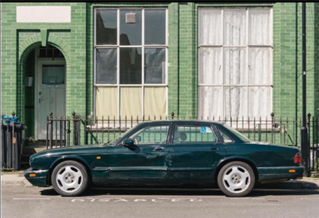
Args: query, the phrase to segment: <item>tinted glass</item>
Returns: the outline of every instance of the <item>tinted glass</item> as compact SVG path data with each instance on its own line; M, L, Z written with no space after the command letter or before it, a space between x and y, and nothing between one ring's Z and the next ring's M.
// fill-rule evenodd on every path
M142 33L141 10L133 10L125 9L120 11L120 45L141 45L142 43Z
M96 49L96 83L99 84L113 84L117 83L117 49Z
M145 44L165 44L166 40L166 19L165 10L163 9L160 9L156 10L145 10Z
M162 126L146 127L137 132L138 133L133 134L130 138L134 140L135 144L159 144L166 143L167 136L169 127L168 125L164 125Z
M117 12L116 10L108 9L97 9L96 12L96 43L97 45L110 44L114 45L117 44Z
M219 128L217 128L221 137L222 137L224 143L232 143L233 141L233 140L229 135Z
M213 130L210 126L202 126L182 125L177 125L174 132L174 143L206 143L208 142L215 143L217 142L217 138Z
M144 65L145 79L145 83L150 84L161 84L165 83L165 58L166 60L165 53L165 49L161 48L145 48L144 59L145 64Z
M142 80L141 67L141 48L121 48L120 51L120 83L123 84L141 84Z
M243 141L246 142L252 141L249 139L241 133L236 130L225 124L224 123L224 127L225 127L231 132L234 134Z

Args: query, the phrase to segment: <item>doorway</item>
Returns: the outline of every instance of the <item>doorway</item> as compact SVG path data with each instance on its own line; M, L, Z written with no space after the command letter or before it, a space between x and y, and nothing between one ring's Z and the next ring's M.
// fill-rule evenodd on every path
M65 117L66 113L66 64L64 58L39 58L42 56L38 56L38 59L36 56L35 89L35 140L45 140L47 135L47 118L52 111L53 114L53 119ZM35 52L38 54L40 52Z

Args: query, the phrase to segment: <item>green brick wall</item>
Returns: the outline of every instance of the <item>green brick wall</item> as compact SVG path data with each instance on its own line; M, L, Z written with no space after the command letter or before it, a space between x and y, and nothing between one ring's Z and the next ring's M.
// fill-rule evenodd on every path
M168 92L168 117L172 112L183 117L195 117L197 113L197 15L198 7L211 6L273 6L273 111L276 117L280 117L292 119L301 117L302 90L301 84L302 80L301 71L301 45L302 40L301 29L301 3L267 3L263 4L257 3L194 3L190 2L170 3L111 3L105 2L103 3L2 3L1 36L1 90L2 100L1 104L2 114L10 115L13 110L24 122L26 101L24 83L25 73L25 61L33 50L41 44L41 31L48 30L48 44L58 47L65 56L67 64L67 115L70 116L73 111L83 116L94 112L94 94L93 90L94 68L93 48L94 28L94 7L164 7L168 8ZM307 3L307 113L319 116L319 99L318 44L318 18L319 8L318 3ZM58 23L34 24L16 23L16 5L70 5L72 9L72 22L65 24Z
M274 50L273 67L274 71L273 75L273 106L275 115L290 118L300 118L302 115L302 7L301 3L276 3L274 7L273 15L274 19ZM307 87L307 113L317 116L319 115L317 108L318 90L318 64L316 60L318 56L318 37L314 28L318 25L315 16L318 10L318 3L307 3L306 12L306 55L307 59L306 63L307 73L306 79Z
M67 100L66 111L67 115L71 116L72 111L76 110L77 114L86 115L86 56L86 3L2 3L1 15L2 17L1 22L2 28L1 35L1 53L2 57L1 64L1 70L2 74L1 87L2 100L1 105L3 114L9 115L12 111L16 111L16 116L20 117L22 122L25 122L25 116L30 116L30 114L26 114L24 109L25 107L25 64L30 52L41 45L41 30L48 30L47 44L52 45L60 49L65 56L67 68L67 83L66 96ZM67 5L71 5L71 23L16 23L16 6L46 6L48 5L52 6Z

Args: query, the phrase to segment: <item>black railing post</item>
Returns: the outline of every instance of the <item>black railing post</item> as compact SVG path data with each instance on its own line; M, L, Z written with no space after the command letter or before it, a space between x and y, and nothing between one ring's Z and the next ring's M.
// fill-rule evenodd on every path
M52 149L53 137L53 112L50 112L50 149Z
M12 112L12 167L15 169L17 169L16 162L17 161L16 158L16 151L17 153L15 146L16 148L16 140L14 127L15 127L14 119L15 115L15 112Z
M10 119L9 117L6 121L7 127L7 139L6 143L7 153L6 164L6 168L12 168L12 152L11 139L10 135L11 136L9 128L10 126Z
M73 145L79 145L80 143L80 116L78 115L73 111L72 113L73 119Z
M49 133L49 124L50 120L49 122L49 116L47 116L47 120L46 131L47 129L46 134L46 149L48 149L48 145Z
M315 135L316 141L315 140L316 146L316 167L317 165L316 169L318 172L319 168L319 147L318 143L319 145L318 139L319 141L319 125L318 116L317 116L315 121L315 125L316 127L315 131L312 131L316 133Z
M67 133L67 146L70 146L71 142L70 144L70 134L71 132L70 121L71 123L70 118L68 118L67 123L67 131L66 129Z
M274 127L275 129L274 124L274 113L273 112L269 115L271 115L271 121L272 125L271 134L271 143L274 143Z
M67 146L67 141L66 137L67 133L66 121L66 117L65 117L63 122L64 130L63 128L64 135L63 133L64 146Z
M84 136L84 140L85 144L88 144L88 130L87 126L88 126L90 122L89 119L90 119L89 116L87 116L85 121L84 122L84 129L85 133Z
M61 115L60 122L60 147L62 147L62 143L63 133L62 129L63 131L62 122L62 117Z
M55 146L57 149L58 145L58 140L57 142L58 138L57 140L58 136L58 133L57 135L58 129L58 117L56 117L55 120Z
M311 114L309 113L308 112L307 128L308 129L307 132L307 151L308 159L307 157L308 161L308 166L310 166L311 155L310 151L311 147L310 145L311 141L310 142L311 130L311 124L310 126L311 118Z

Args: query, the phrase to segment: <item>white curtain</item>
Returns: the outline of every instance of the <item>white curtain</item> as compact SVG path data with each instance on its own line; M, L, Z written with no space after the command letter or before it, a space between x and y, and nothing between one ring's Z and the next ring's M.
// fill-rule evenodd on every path
M224 95L225 107L224 116L227 118L231 118L229 117L236 118L240 118L244 117L247 118L247 100L248 102L247 95L247 88L241 87L225 87L224 90L225 94Z
M221 57L222 52L221 48L205 48L205 47L199 49L199 57L200 55L199 64L199 76L198 80L199 84L205 84L209 85L212 84L216 84L221 85L223 80L222 67L222 55Z
M157 120L161 117L163 120L166 116L166 87L145 87L144 96L144 113L145 119L151 118L149 119L154 119L155 115Z
M199 10L199 51L198 100L198 116L204 118L211 117L231 117L236 118L249 117L269 116L272 109L272 87L272 28L270 8L242 8L203 8Z
M96 90L96 100L95 98L96 104L96 115L98 119L102 119L103 116L105 120L109 118L112 119L117 116L117 102L118 96L117 91L117 87L97 87Z
M140 87L121 87L120 90L120 111L121 119L125 119L126 115L128 119L132 117L135 118L139 117L140 119L142 116L142 88Z
M238 9L225 9L224 12L224 24L223 22L224 33L223 37L224 41L224 45L245 45L246 43L246 9L236 8Z
M249 44L254 45L268 45L272 44L272 33L271 17L269 8L257 8L253 10L249 10Z
M221 10L216 8L202 8L200 9L199 18L199 44L202 45L221 45L222 43L222 35Z
M242 48L225 48L224 51L224 59L223 63L224 69L223 76L224 74L224 84L227 85L245 85L247 84L246 65L247 67L246 56L246 50Z
M198 109L199 119L214 119L216 120L223 117L223 109L224 111L223 104L223 88L221 87L217 88L211 87L207 87L203 86L205 87L199 87L198 92L198 97L199 95L198 102Z

